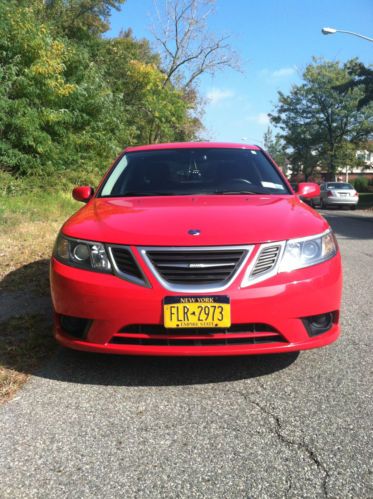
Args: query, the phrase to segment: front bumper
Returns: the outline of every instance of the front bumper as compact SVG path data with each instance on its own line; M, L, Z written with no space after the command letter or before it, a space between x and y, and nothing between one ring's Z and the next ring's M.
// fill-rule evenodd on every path
M335 341L339 335L339 315L342 281L340 257L339 252L334 258L324 263L289 273L282 273L245 288L240 288L244 270L239 273L229 288L217 294L230 296L232 325L262 325L260 333L251 330L236 332L206 330L175 336L170 332L162 330L163 320L162 303L165 296L178 295L164 289L147 269L143 269L152 287L144 287L128 282L113 275L95 273L66 266L53 258L51 262L51 283L52 297L55 314L55 337L62 345L79 350L94 352L134 355L181 356L241 355L289 352L321 347ZM327 332L311 337L302 322L302 318L334 311L333 324ZM74 338L61 328L61 315L90 319L90 326L83 338ZM161 331L149 333L149 327L158 325ZM140 325L134 333L134 325ZM146 332L141 333L142 326Z

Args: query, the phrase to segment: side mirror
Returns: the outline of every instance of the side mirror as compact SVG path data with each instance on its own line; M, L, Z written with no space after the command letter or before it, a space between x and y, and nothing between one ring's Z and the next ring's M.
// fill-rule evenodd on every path
M296 194L301 197L308 199L320 196L320 187L318 184L314 183L309 183L303 182L305 183L299 183L297 192Z
M94 191L92 187L88 186L78 186L80 187L75 187L72 192L72 195L75 200L86 203L91 199L94 193Z

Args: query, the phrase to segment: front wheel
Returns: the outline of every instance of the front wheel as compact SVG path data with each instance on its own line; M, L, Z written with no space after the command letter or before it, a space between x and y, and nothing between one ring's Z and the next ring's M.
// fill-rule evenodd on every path
M356 210L357 206L355 205L353 205L349 208L352 210Z

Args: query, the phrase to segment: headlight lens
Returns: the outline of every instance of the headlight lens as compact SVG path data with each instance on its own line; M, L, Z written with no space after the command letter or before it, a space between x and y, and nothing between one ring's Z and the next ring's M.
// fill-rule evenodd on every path
M331 230L319 236L310 238L294 239L287 241L279 268L279 272L286 272L314 265L325 261L335 256L337 252L337 244L334 236Z
M76 240L71 238L67 238L60 234L57 239L53 254L59 260L68 265L88 270L92 270L107 273L111 272L111 265L107 255L105 247L102 243L96 242Z

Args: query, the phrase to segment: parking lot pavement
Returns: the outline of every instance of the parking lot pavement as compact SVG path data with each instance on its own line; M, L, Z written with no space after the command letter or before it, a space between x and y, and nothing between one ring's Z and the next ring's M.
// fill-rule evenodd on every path
M372 477L372 401L373 217L358 212L322 211L337 233L343 257L345 277L342 317L342 336L338 342L326 348L290 355L237 358L181 359L129 358L92 355L60 350L56 356L14 399L0 409L0 498L185 497L248 497L252 498L303 497L373 498Z

